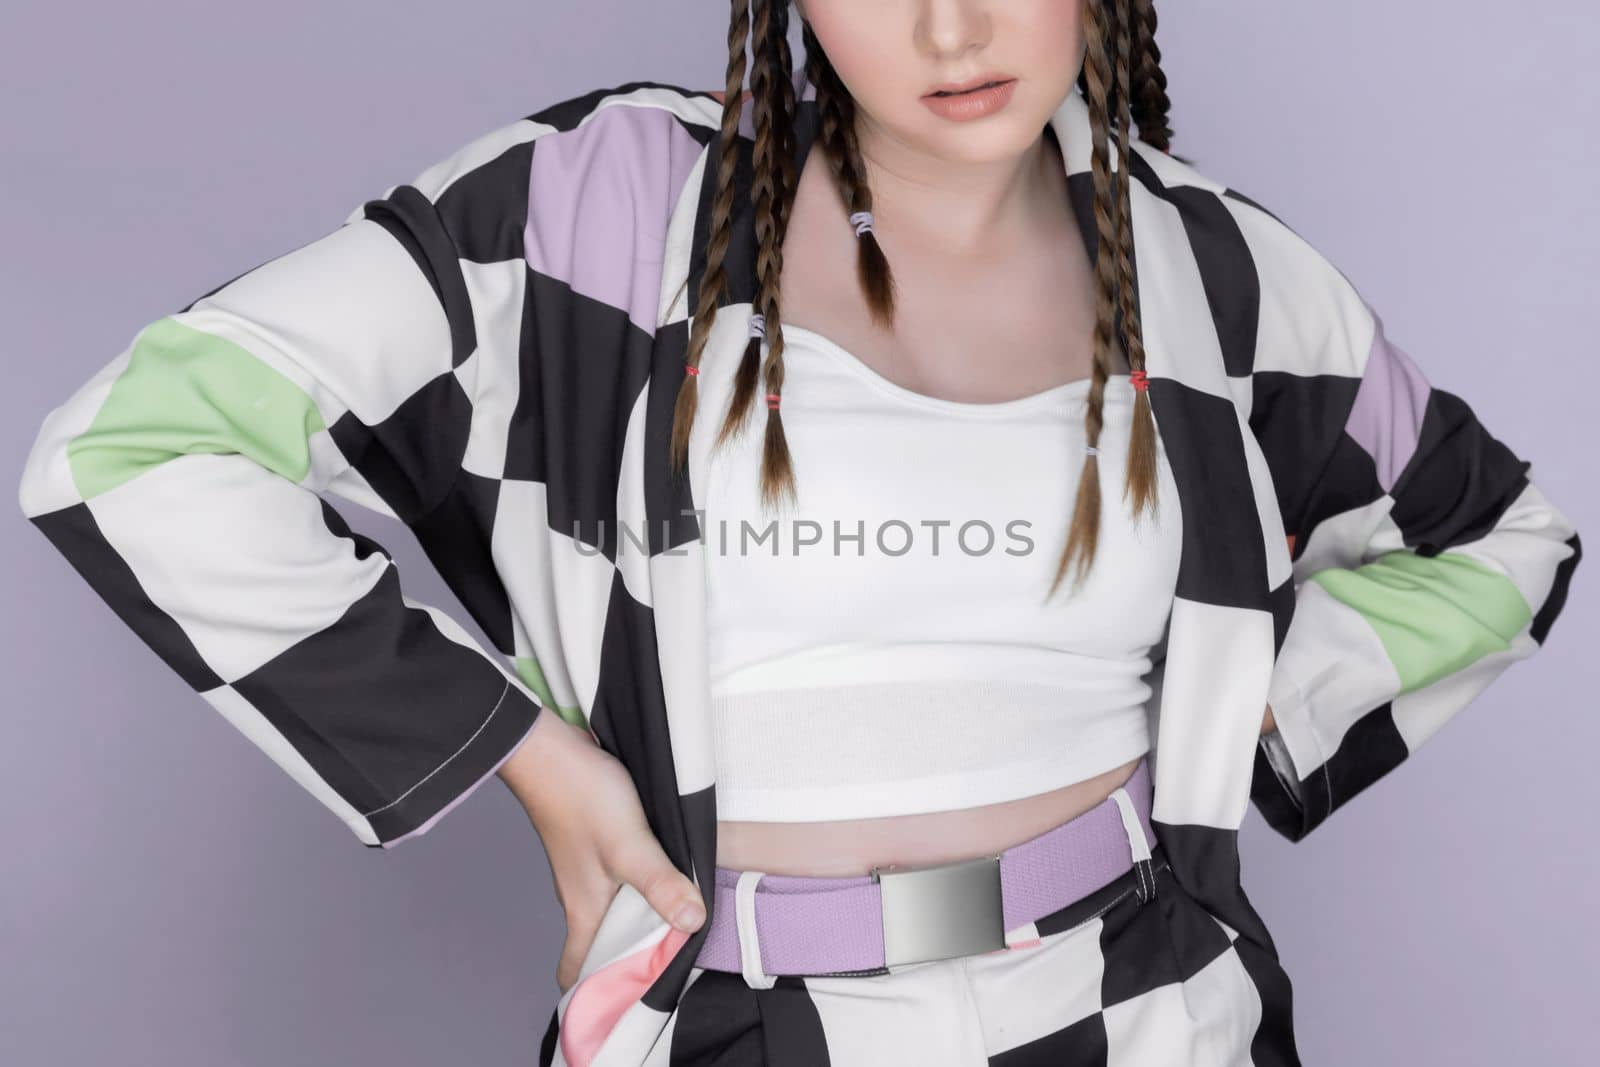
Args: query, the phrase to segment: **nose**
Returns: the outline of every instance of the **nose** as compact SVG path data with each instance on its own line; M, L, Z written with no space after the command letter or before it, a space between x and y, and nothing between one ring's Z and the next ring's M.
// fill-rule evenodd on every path
M988 43L990 32L990 20L987 10L989 0L924 0L918 16L916 31L918 46L931 58L943 61L959 59Z

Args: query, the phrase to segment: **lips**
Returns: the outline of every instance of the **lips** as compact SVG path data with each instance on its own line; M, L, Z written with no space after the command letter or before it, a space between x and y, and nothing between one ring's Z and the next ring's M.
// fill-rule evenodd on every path
M984 75L977 79L963 84L948 84L925 95L932 97L942 97L962 95L1003 84L1015 79L1008 76L996 75Z

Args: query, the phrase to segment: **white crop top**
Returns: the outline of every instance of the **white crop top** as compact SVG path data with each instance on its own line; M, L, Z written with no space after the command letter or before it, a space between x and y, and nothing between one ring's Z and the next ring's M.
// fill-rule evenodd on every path
M1149 652L1164 634L1175 591L1181 533L1174 481L1164 451L1159 451L1159 514L1132 525L1121 496L1134 392L1127 374L1107 380L1098 453L1103 501L1097 558L1080 591L1072 592L1070 571L1053 597L1045 599L1065 539L1085 444L1082 416L1090 383L1084 378L1008 402L967 403L926 396L890 381L818 332L785 325L784 429L795 468L798 502L764 512L759 500L760 419L711 454L703 496L709 649L719 818L782 821L832 820L964 808L1032 795L1091 777L1148 751Z

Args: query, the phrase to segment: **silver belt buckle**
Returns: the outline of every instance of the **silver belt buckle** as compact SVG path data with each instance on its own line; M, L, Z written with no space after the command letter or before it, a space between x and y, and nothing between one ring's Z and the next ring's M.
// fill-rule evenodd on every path
M886 967L982 953L1006 948L999 855L919 868L901 868L896 865L870 868L871 878L880 885L883 936Z

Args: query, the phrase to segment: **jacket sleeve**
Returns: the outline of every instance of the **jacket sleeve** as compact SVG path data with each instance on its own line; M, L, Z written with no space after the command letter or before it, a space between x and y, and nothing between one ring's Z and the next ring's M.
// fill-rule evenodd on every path
M1539 650L1562 609L1582 548L1573 524L1534 483L1532 465L1485 428L1462 397L1431 384L1423 369L1386 334L1381 319L1342 273L1274 215L1232 191L1224 197L1253 263L1258 299L1241 320L1255 327L1250 426L1270 468L1293 562L1293 612L1281 640L1268 695L1277 728L1260 739L1251 798L1272 827L1293 841L1301 838L1410 755L1508 667Z
M106 603L167 665L369 846L388 846L425 830L493 773L529 731L542 707L529 690L450 616L406 596L386 549L352 530L323 494L346 498L413 526L437 508L458 478L470 443L487 350L515 352L521 312L521 263L472 262L461 250L467 226L492 229L495 221L460 202L442 212L441 196L464 176L497 167L496 188L512 189L516 146L532 137L526 120L495 130L353 212L336 230L244 273L177 312L153 321L44 419L23 471L19 500L25 514Z

